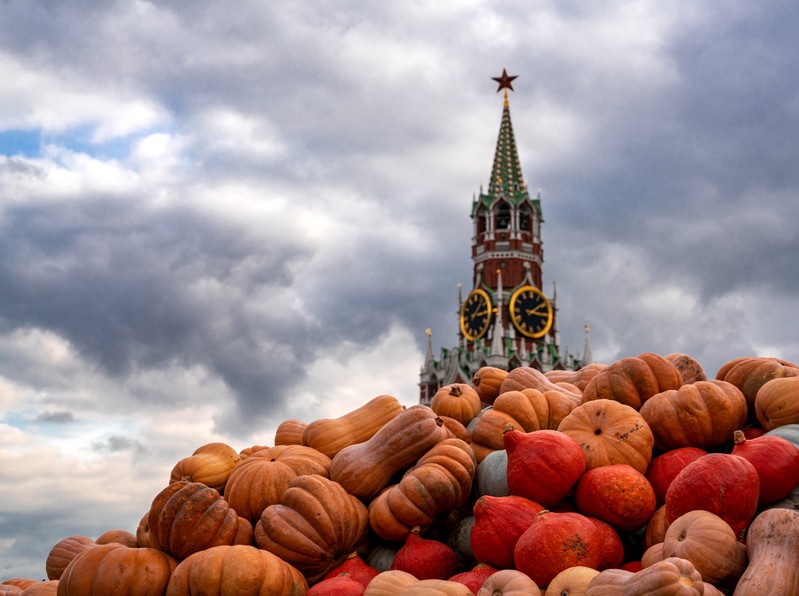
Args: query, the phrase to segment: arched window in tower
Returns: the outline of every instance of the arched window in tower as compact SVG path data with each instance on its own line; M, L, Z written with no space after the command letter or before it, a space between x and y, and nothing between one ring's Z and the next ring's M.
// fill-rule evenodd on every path
M481 206L477 210L475 217L475 232L476 242L482 242L487 229L487 219L488 219L486 210Z
M529 205L526 204L521 206L519 213L519 229L522 233L524 237L528 237L532 235L533 230L532 211Z
M511 226L511 212L510 207L507 202L501 201L496 209L496 230L508 230Z

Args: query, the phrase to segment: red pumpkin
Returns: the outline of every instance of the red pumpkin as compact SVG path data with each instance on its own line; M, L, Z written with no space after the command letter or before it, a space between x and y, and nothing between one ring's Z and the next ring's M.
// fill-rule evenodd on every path
M543 511L537 515L530 527L524 532L517 542L514 551L515 568L528 576L540 587L547 586L562 570L576 566L584 566L597 569L602 562L603 537L595 523L585 516L577 513L558 513Z
M408 535L402 547L397 551L392 562L391 569L409 573L419 580L434 579L445 580L454 575L457 569L457 558L453 549L442 542L435 540L423 538L419 535L420 527L415 527Z
M365 586L351 577L348 573L344 572L336 576L329 577L314 585L307 591L306 596L362 596L365 591Z
M498 571L495 567L481 563L477 563L471 570L459 573L449 578L449 581L461 583L465 585L471 590L473 594L476 594L488 578L490 576Z
M603 541L603 557L598 569L601 570L613 568L618 568L624 561L624 546L619 535L611 525L595 517L589 517L601 532Z
M655 493L658 506L664 505L666 492L673 479L690 463L707 454L705 450L695 447L684 447L670 450L654 458L651 462L646 472L646 477L649 481Z
M787 440L778 436L763 436L747 440L742 431L736 431L734 435L734 446L731 454L743 457L751 463L757 471L760 482L759 506L776 502L788 496L799 483L799 451Z
M518 539L529 527L543 508L540 504L520 496L508 496L498 497L487 495L478 498L473 507L474 519L470 535L470 543L472 554L477 561L501 569L514 568L514 548Z
M357 552L352 552L342 564L330 571L323 579L328 579L346 573L354 580L362 584L365 588L374 577L381 572L369 565L359 556Z
M645 476L627 464L616 464L592 469L585 473L577 484L575 494L578 511L585 515L595 517L610 524L615 528L625 532L632 532L641 528L649 521L656 509L656 499L654 491Z
M552 430L540 430L528 433L516 430L508 430L504 435L508 460L507 467L507 481L511 494L528 498L546 508L553 507L572 492L574 486L584 472L586 467L583 451L578 443L570 436L561 432Z
M760 490L758 473L753 465L741 456L719 453L711 453L700 458L685 467L676 477L667 490L665 503L667 520L669 524L687 512L700 509L715 513L730 525L739 538L753 517L757 509Z

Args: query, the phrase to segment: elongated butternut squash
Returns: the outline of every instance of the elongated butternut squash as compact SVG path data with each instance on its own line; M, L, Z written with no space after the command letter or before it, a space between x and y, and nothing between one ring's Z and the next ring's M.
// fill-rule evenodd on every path
M336 419L322 419L314 421L307 425L302 434L302 444L313 448L323 453L332 459L342 448L368 440L384 425L402 411L403 407L395 397L388 395L379 395L360 407Z
M390 483L395 474L413 465L431 448L448 437L448 433L442 419L428 406L414 405L404 410L388 422L367 441L345 447L332 458L330 479L342 485L347 492L365 501L369 501Z

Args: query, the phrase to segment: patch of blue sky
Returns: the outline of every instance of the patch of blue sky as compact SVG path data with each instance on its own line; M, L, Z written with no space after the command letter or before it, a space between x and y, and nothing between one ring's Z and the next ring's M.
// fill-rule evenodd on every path
M37 130L8 130L4 131L0 131L0 154L8 156L14 156L35 157L39 155L41 150L41 133Z

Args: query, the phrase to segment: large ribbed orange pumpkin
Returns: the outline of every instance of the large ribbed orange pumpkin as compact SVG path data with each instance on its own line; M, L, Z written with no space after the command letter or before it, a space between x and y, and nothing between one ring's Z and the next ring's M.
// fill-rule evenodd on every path
M692 447L706 449L715 448L730 442L734 431L743 427L746 421L748 412L746 400L740 390L734 385L725 381L700 381L656 394L644 403L640 409L640 413L650 426L655 438L655 448L661 452L683 447Z
M253 532L251 523L236 513L217 491L200 483L180 481L173 483L161 491L152 502L148 515L149 539L151 547L161 550L181 560L196 552L218 545L247 544L251 543Z
M216 546L194 554L182 561L173 572L166 592L166 596L203 596L209 594L270 594L292 596L301 596L307 592L307 583L301 572L270 552L247 545L234 545L232 546Z
M94 547L98 544L89 537L81 535L74 535L65 538L57 542L51 549L48 554L45 564L47 577L51 580L59 579L67 565L79 554L88 548Z
M365 538L368 527L368 512L366 506L354 496L347 493L341 485L322 476L311 474L296 477L281 497L280 503L268 506L263 512L255 528L255 538L258 546L273 553L300 570L309 582L313 584L342 562L361 545Z
M170 477L170 483L178 481L200 482L222 493L227 480L231 473L241 461L239 454L229 445L219 442L206 444L196 449L191 456L182 459L173 467Z
M605 399L597 399L581 404L565 417L557 429L572 437L582 448L588 470L602 466L621 463L627 464L644 474L652 457L654 438L649 425L635 409L618 401Z
M231 474L226 487L224 497L238 514L254 523L267 506L279 502L280 498L293 479L302 474L317 474L328 477L331 463L330 458L311 447L299 445L280 445L273 447L265 447L254 452L245 459L241 463Z
M177 565L177 561L166 553L150 548L131 548L116 544L106 544L85 550L73 559L64 571L58 583L57 592L58 596L123 595L134 594L144 596L162 596L165 592L172 572Z
M754 401L755 413L757 419L766 431L791 424L799 424L799 376L791 377L775 378L763 384L758 390Z
M743 357L732 359L724 364L717 372L716 379L724 380L733 384L741 390L747 402L750 411L754 416L755 401L758 391L764 384L773 379L799 376L799 365L782 359L763 357Z

